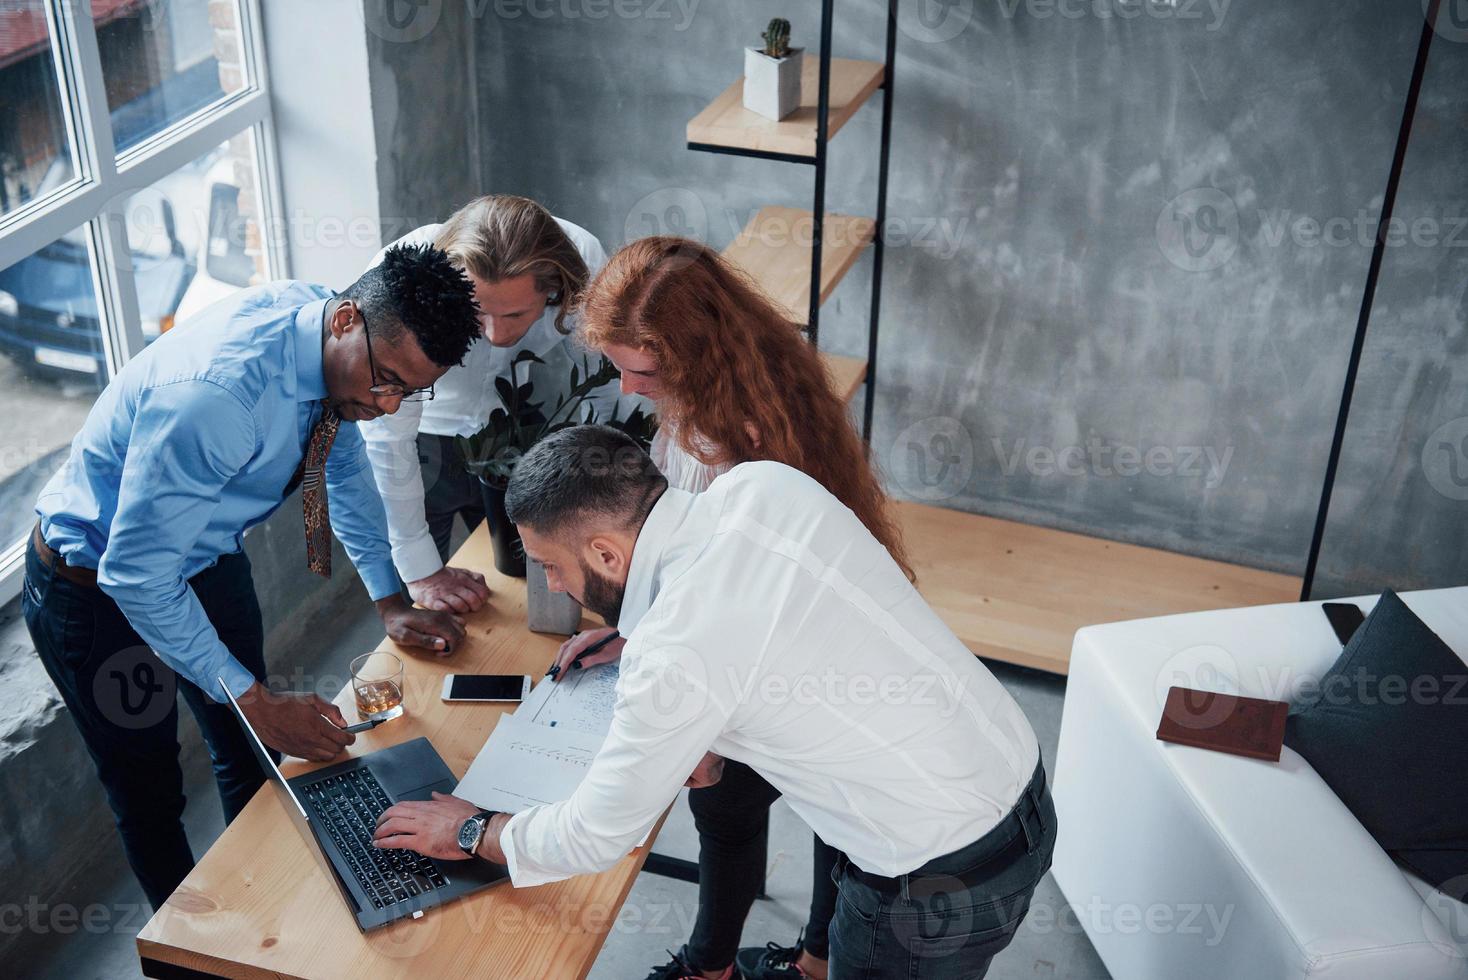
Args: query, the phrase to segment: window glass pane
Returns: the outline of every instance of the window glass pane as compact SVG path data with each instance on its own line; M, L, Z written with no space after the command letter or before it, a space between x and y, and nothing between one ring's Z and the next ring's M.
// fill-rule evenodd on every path
M126 222L144 338L149 341L201 309L245 286L265 281L267 267L259 233L256 163L253 132L246 130L177 171L127 198Z
M246 82L236 0L93 0L93 15L116 148L119 154L230 94L242 90Z
M79 229L0 272L0 410L7 422L0 429L0 549L14 544L35 521L34 506L37 495L51 474L65 461L70 440L79 429L107 376L92 276L92 263L84 229Z
M75 169L56 73L51 39L42 0L5 0L0 3L0 216L64 186L74 175Z

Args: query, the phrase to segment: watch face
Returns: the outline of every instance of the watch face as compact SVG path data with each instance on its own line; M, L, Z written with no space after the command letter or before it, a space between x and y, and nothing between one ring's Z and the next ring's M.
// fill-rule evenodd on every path
M459 846L463 849L472 851L477 845L482 832L478 819L471 817L462 824L458 836Z

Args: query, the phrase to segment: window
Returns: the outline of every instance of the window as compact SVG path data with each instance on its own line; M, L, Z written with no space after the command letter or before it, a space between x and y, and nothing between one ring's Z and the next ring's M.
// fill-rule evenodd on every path
M47 19L39 3L21 3L17 6L0 6L0 87L7 95L0 103L0 218L68 184L76 174L58 78L54 44Z
M33 523L35 496L61 463L97 395L121 366L180 319L243 286L284 275L283 256L273 254L259 231L278 210L271 168L273 129L258 43L259 0L91 0L89 19L71 0L3 0L0 4L0 198L0 410L10 423L0 433L0 602L15 595L23 569L23 538Z
M21 423L0 426L0 538L9 547L22 538L35 519L33 505L41 487L66 457L70 441L84 420L106 369L94 287L93 261L85 227L57 239L21 262L0 272L0 403L7 417Z
M130 196L123 208L144 343L151 341L179 321L242 288L268 279L256 216L259 197L254 165L255 153L253 133L248 130L213 148Z
M182 3L130 2L123 0L93 0L93 16L108 107L114 121L114 143L120 154L167 130L171 126L245 88L247 79L237 17L232 0L196 0Z

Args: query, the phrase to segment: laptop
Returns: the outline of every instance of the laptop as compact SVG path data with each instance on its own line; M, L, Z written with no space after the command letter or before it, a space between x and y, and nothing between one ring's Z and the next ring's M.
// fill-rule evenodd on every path
M221 678L220 683L260 762L296 826L342 896L360 930L370 931L402 918L420 918L429 909L483 889L509 878L508 868L478 858L459 861L435 861L406 849L377 849L370 844L378 816L396 802L431 799L432 791L451 793L458 782L426 738L419 738L286 780Z

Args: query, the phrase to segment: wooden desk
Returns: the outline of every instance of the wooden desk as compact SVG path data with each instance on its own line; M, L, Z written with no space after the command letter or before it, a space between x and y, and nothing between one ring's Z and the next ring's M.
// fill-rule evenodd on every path
M408 920L363 935L284 810L275 790L267 785L226 830L136 940L145 975L157 977L212 975L245 978L413 977L438 978L470 976L548 980L584 977L595 960L657 833L608 872L526 889L515 889L507 882ZM407 652L385 639L379 648L393 650L404 658L406 715L359 736L349 752L359 754L426 735L456 775L462 776L505 709L495 705L442 703L442 677L450 672L528 673L539 683L562 638L531 633L526 629L525 582L495 573L483 524L456 555L454 564L484 572L494 593L487 607L467 618L468 641L454 656L441 660L428 653ZM335 702L355 721L345 659L340 665L344 687ZM294 759L282 767L288 778L319 766Z

